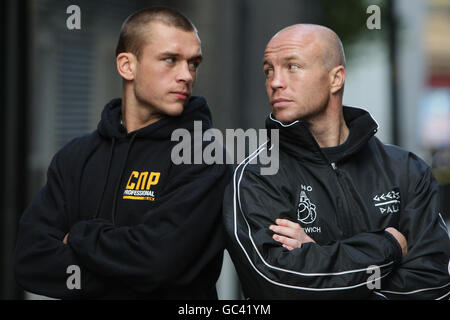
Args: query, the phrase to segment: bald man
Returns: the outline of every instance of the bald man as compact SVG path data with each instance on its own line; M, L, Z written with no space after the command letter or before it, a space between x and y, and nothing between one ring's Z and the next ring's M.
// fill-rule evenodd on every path
M317 25L294 25L280 31L269 42L264 53L263 68L266 78L266 88L271 110L265 125L270 130L279 130L279 141L268 141L236 168L232 182L225 191L224 216L228 237L228 248L240 278L245 297L253 299L401 299L407 298L426 299L448 299L450 286L449 267L450 245L447 229L439 210L438 187L429 167L415 155L396 146L386 145L374 136L378 126L367 111L342 105L345 77L345 56L340 39L331 29ZM274 175L260 175L261 164L249 162L266 149L279 148L279 171Z

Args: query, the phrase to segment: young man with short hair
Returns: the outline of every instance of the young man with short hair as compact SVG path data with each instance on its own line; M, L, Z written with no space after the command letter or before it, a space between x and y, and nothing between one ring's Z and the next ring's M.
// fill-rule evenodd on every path
M105 106L98 128L91 134L72 140L55 155L49 168L47 183L24 213L20 221L15 259L15 272L18 283L26 290L55 298L114 299L217 299L215 284L221 269L224 244L221 220L221 203L224 189L230 177L230 168L225 165L186 164L174 165L171 160L171 150L175 143L171 141L171 133L180 127L193 132L195 121L201 121L204 131L211 126L211 113L204 98L191 96L192 90L202 56L200 40L196 29L188 19L173 9L155 7L142 10L130 16L123 24L116 52L117 69L123 80L123 99L114 99ZM68 270L74 265L81 271L78 285L70 286Z

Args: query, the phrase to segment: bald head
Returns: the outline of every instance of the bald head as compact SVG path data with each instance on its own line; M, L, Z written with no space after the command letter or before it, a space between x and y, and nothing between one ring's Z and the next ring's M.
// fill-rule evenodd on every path
M318 25L301 24L288 27L277 33L268 43L264 53L263 68L266 79L265 84L273 115L279 121L287 123L300 119L312 123L317 120L324 119L331 114L337 115L342 112L342 103L345 79L345 58L341 42L336 34L328 28Z
M316 56L322 58L323 65L329 70L340 65L345 67L345 56L343 46L341 41L337 34L332 30L323 26L311 24L296 24L283 29L273 36L269 42L268 47L277 42L277 40L291 39L302 47L314 50Z

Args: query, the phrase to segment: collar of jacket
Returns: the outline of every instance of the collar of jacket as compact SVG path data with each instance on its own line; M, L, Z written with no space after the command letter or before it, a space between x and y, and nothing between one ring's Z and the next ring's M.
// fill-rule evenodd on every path
M301 161L306 161L321 164L327 164L339 162L358 152L378 130L378 125L368 112L360 108L343 106L344 118L349 129L349 135L345 142L339 146L328 148L320 148L305 122L299 120L289 124L284 124L274 118L270 113L266 120L266 126L269 138L271 137L270 130L275 129L279 129L279 146L281 150Z
M129 138L134 135L138 138L164 140L170 140L174 130L182 128L192 132L194 131L194 121L201 121L203 131L212 127L212 122L210 109L205 98L198 96L191 96L185 105L182 114L178 116L167 116L160 120L138 130L128 133L121 122L122 110L122 99L119 98L113 99L105 106L102 113L101 120L98 125L98 131L101 136L108 139L115 138Z

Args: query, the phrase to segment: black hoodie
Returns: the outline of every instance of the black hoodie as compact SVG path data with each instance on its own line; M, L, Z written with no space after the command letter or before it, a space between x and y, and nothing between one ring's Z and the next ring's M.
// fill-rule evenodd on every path
M231 169L225 165L184 164L174 165L171 160L171 151L176 142L170 140L174 129L184 128L192 133L195 121L202 121L203 131L211 126L210 110L203 97L191 97L181 116L166 118L129 134L121 124L121 99L115 99L105 106L98 129L91 134L71 141L55 155L48 170L47 183L24 213L20 221L15 256L15 273L17 282L26 290L51 297L71 299L77 298L90 299L217 299L215 287L221 268L224 244L221 220L221 207L223 191L231 176ZM78 266L80 270L80 288L73 288L75 272L69 266ZM69 232L68 245L63 244L62 239Z
M272 146L279 147L279 169L277 174L264 176L260 174L260 165L245 161L236 168L232 182L226 191L224 201L225 225L229 241L227 248L235 264L246 297L254 299L410 299L448 299L450 292L449 262L450 244L446 226L439 211L438 187L429 167L415 155L398 147L384 144L376 138L377 124L366 111L358 108L344 107L344 117L350 132L345 144L331 148L320 148L306 124L300 120L286 126L270 116L266 122L267 129L279 129L279 142L271 141ZM269 227L278 217L297 222L315 242L306 243L290 252L272 238L273 234ZM408 253L402 258L400 244L384 229L391 226L399 230L408 240ZM266 146L262 145L259 149L261 153Z

